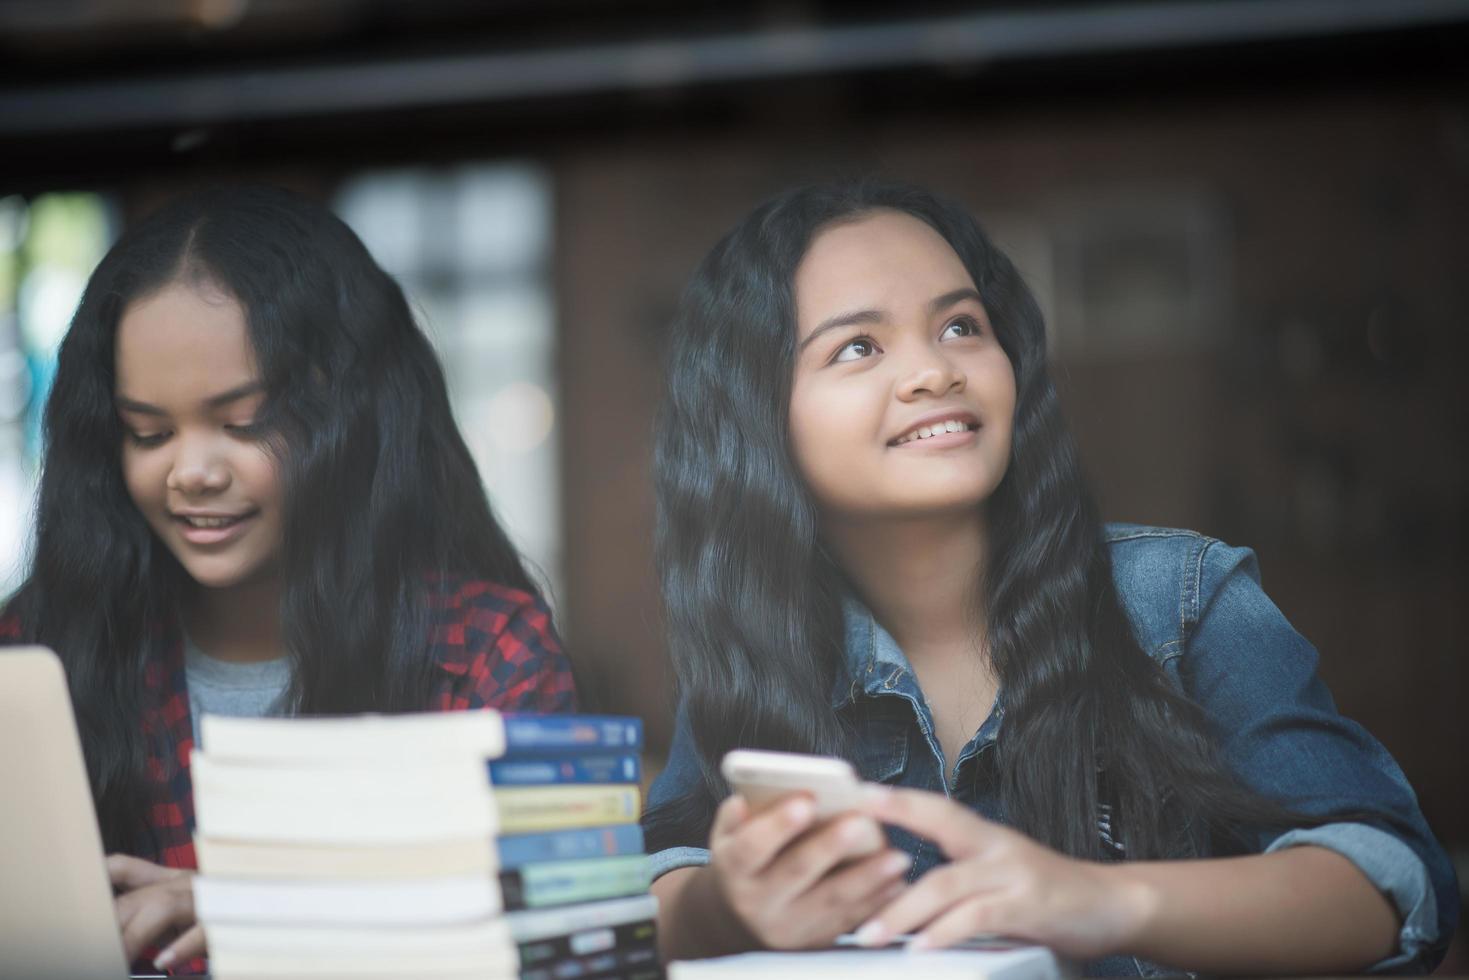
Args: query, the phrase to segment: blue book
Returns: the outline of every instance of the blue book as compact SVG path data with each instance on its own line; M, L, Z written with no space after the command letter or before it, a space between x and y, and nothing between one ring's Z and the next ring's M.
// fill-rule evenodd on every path
M638 783L641 775L640 757L636 754L578 754L561 757L533 758L515 758L493 761L488 764L491 783L498 786L525 786L579 783L607 784L616 783Z
M505 757L561 755L579 754L587 752L624 751L637 752L642 746L642 720L636 717L559 714L507 714L503 716L506 739Z
M641 826L634 823L597 828L586 828L540 833L499 836L497 842L501 870L513 870L532 864L638 854L643 853L644 841Z

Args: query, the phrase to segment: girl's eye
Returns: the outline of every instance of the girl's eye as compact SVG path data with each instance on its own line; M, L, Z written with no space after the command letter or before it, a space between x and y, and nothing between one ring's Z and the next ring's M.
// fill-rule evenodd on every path
M251 421L224 425L225 429L235 435L248 438L254 438L260 435L263 431L263 427L256 421Z
M128 429L127 435L131 442L139 448L151 448L162 444L166 439L169 433L165 432L141 434Z
M832 362L845 362L868 357L877 352L878 348L874 342L867 338L857 338L841 346Z
M982 330L981 325L973 317L963 316L950 321L945 327L941 335L941 340L955 337L969 337L981 335Z

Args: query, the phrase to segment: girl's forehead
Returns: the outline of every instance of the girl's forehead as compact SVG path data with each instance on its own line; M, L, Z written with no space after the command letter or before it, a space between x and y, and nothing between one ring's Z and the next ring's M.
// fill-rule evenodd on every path
M852 309L885 309L890 304L916 300L925 303L936 296L974 285L966 267L946 240L927 223L908 213L884 209L851 221L828 226L816 235L796 271L793 282L799 323L809 328L831 314Z
M233 297L217 289L203 289L178 281L128 304L119 321L115 352L118 388L129 397L149 401L166 396L180 399L195 389L216 389L257 379L256 360L242 308Z

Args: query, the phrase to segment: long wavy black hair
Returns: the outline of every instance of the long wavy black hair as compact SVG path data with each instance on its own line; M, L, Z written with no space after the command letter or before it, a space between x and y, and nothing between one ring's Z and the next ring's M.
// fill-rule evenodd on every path
M473 576L532 591L532 582L488 504L478 472L452 417L442 368L395 281L378 266L353 232L324 207L292 192L256 185L202 190L175 200L125 232L94 271L60 350L57 376L45 412L45 445L31 573L6 611L19 619L23 639L55 648L66 667L104 840L108 849L135 852L144 845L146 737L140 722L145 670L176 640L177 604L189 584L188 575L150 529L126 490L120 462L124 433L114 402L116 330L127 305L173 283L208 284L240 302L267 395L259 421L278 460L283 490L281 633L293 665L288 701L301 714L427 708L433 674L429 593L445 575Z
M1017 394L1011 456L1005 478L986 502L990 549L977 602L986 612L987 644L1006 707L996 766L1006 819L1041 842L1078 857L1105 856L1097 821L1103 805L1111 808L1113 836L1132 859L1197 853L1208 838L1242 825L1283 824L1288 812L1248 791L1219 761L1200 710L1177 692L1138 643L1115 589L1103 528L1047 370L1044 324L1036 302L1013 266L963 209L915 187L866 181L800 188L760 206L720 241L697 269L675 318L668 354L668 388L656 430L657 549L671 659L703 775L698 791L648 814L649 848L704 843L714 807L729 791L717 769L724 751L742 746L843 755L851 742L828 698L842 656L844 576L823 547L817 507L791 459L788 415L797 337L792 278L816 233L885 208L915 216L945 238L971 275L1016 376Z

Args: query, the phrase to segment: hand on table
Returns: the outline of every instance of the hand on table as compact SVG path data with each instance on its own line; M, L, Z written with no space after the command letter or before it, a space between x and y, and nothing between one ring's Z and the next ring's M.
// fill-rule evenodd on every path
M926 873L867 922L857 934L864 945L883 945L899 934L918 932L910 948L933 948L951 945L982 932L1039 943L1069 957L1089 959L1112 954L1125 946L1146 914L1147 896L1109 873L1105 865L1064 856L1013 830L986 820L940 794L915 790L897 789L872 792L863 810L884 823L897 825L936 843L952 861Z
M744 798L736 795L725 800L715 815L710 838L710 866L718 893L754 939L769 949L794 949L826 946L895 898L905 885L903 874L912 863L908 855L888 847L880 826L871 817L855 814L818 822L812 800L801 795L753 814Z
M165 970L179 963L204 955L206 946L202 927L196 922L192 888L193 871L161 866L142 859L120 854L112 854L105 859L115 896L115 910L128 962L132 963L143 950L153 944L167 944L155 959L155 966Z

